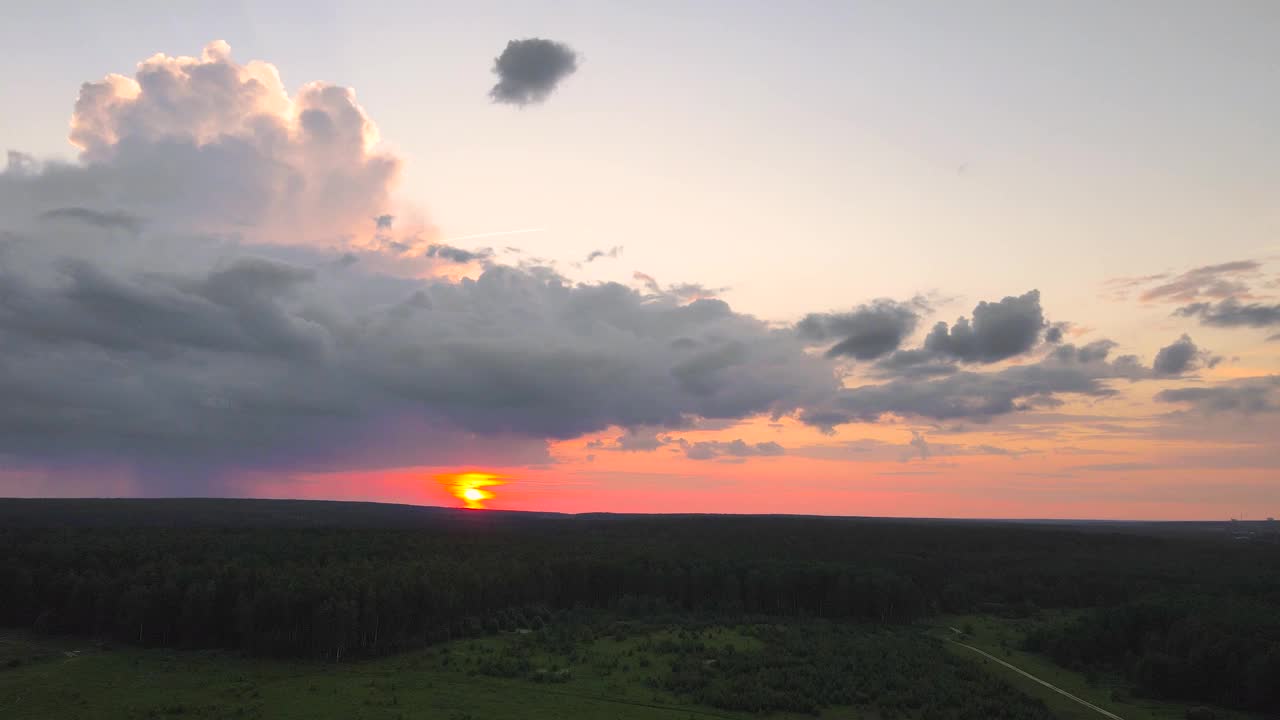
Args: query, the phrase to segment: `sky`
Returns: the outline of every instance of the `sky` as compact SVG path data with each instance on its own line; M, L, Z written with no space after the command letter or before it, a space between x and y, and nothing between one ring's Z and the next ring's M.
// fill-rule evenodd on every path
M14 3L0 36L14 61L0 69L0 140L8 154L0 185L0 496L235 496L333 498L549 511L801 513L898 516L1183 519L1280 515L1280 48L1280 8L1268 2L334 3L128 3Z

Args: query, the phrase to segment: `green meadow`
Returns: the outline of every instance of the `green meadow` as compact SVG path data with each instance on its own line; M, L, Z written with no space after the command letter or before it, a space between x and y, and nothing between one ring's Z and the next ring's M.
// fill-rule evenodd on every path
M22 634L6 634L0 646L0 714L6 720L199 718L492 720L555 718L615 718L622 720L773 717L778 718L902 718L939 716L929 706L954 705L954 717L973 717L953 697L963 697L1007 709L1007 717L1049 717L1006 685L965 673L977 664L953 659L940 643L917 629L841 628L808 623L785 626L634 626L624 621L578 625L566 633L550 628L455 641L383 658L336 663L250 659L216 651L179 651L105 646ZM764 695L765 702L786 703L788 689L806 698L816 693L803 685L843 676L850 668L832 666L829 658L804 656L804 636L810 632L835 637L866 664L848 675L849 690L858 702L829 705L807 712L733 710L715 706L741 701L753 691L781 687L783 695ZM901 668L916 666L933 679L929 684L905 677ZM825 674L796 674L801 664L812 664ZM879 657L888 658L886 668L870 664Z

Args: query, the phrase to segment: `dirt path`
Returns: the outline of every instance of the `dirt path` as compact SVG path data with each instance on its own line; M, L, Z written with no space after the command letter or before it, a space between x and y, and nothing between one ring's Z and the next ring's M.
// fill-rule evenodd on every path
M978 648L955 640L950 640L955 644L966 648L1000 664L1054 691L1113 720L1124 720L1120 716L1095 705L1071 693L1025 671Z

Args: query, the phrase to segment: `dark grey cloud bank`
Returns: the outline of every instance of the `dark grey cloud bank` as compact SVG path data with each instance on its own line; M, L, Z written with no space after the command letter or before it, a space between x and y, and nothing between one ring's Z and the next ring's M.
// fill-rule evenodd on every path
M553 273L494 267L462 283L395 278L329 262L328 257L304 251L180 241L150 262L136 258L125 268L100 256L118 248L100 244L52 253L41 239L14 237L0 245L0 406L0 453L57 457L114 455L160 461L194 457L237 465L275 465L367 433L361 430L402 417L418 418L424 426L495 437L568 438L614 426L682 427L692 418L741 418L761 413L784 413L833 393L837 383L827 363L802 352L789 330L776 330L713 299L683 302L613 284L579 285ZM437 447L424 437L419 461L430 461Z
M937 419L982 418L1061 403L1060 394L1110 397L1109 379L1139 380L1153 375L1131 355L1109 360L1113 344L1061 345L1035 363L988 372L957 372L935 381L899 380L842 389L831 361L805 352L805 337L864 342L881 354L901 342L902 305L874 302L845 315L822 316L818 327L775 328L710 297L690 300L687 289L575 283L549 269L490 266L477 279L458 282L393 277L355 264L335 262L333 252L228 242L211 238L143 233L135 237L60 235L38 219L5 234L0 249L0 454L32 460L130 461L158 483L187 465L200 467L204 484L222 468L332 468L373 463L427 464L450 461L467 452L528 462L546 438L569 438L611 427L680 429L700 418L735 420L762 414L791 414L820 427L875 420L887 414ZM730 459L780 454L774 443L677 442L688 457ZM1026 345L992 338L992 315L977 311L966 342L1012 348ZM625 434L617 449L651 450L669 442L652 430ZM1025 326L1029 312L1009 312L1012 326ZM1005 351L966 350L967 357L988 358Z
M503 52L495 59L492 71L499 79L490 91L490 97L496 102L521 106L540 103L546 100L562 80L576 71L578 66L578 54L566 44L542 38L527 38L509 41Z

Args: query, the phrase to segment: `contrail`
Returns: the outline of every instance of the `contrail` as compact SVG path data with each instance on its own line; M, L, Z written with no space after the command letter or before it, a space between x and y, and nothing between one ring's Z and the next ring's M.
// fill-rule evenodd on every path
M451 242L502 236L540 232L545 231L545 228L526 228L520 229L481 233L445 238L440 242Z

